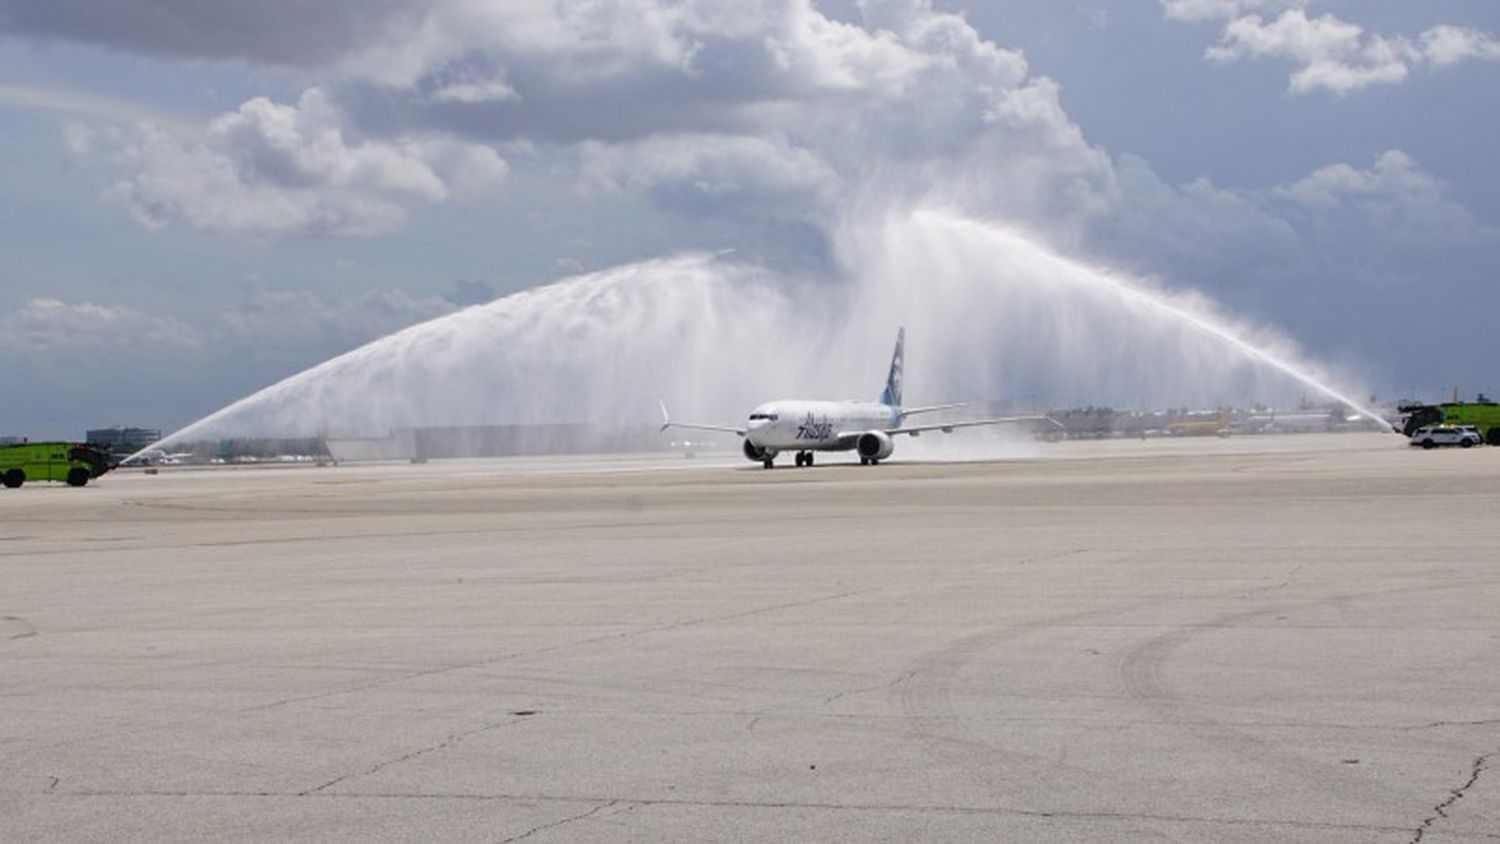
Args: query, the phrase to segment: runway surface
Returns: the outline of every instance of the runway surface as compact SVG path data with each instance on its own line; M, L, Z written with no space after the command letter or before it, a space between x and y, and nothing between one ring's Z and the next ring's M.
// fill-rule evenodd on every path
M834 464L766 472L743 462L673 458L501 461L114 474L83 490L31 485L0 497L0 840L331 839L336 840L1195 840L1326 841L1500 840L1500 448L1422 452L1381 434L1035 446L1024 459L977 463Z

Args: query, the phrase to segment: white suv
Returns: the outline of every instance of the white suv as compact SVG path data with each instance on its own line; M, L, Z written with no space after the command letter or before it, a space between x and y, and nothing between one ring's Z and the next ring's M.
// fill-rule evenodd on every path
M1420 446L1425 449L1430 449L1438 446L1453 445L1469 448L1482 442L1482 438L1475 427L1469 426L1434 425L1420 428L1410 437L1411 446Z

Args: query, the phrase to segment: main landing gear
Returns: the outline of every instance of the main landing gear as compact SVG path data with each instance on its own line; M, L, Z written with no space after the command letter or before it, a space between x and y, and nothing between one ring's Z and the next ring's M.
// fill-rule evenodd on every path
M879 461L877 458L869 458L861 456L860 463L863 466L867 465L872 466L877 465Z
M810 467L814 465L814 453L807 451L801 451L794 454L794 462L797 467ZM762 459L763 468L770 469L774 468L774 457L767 456Z
M797 467L812 467L814 464L814 453L810 451L801 451L794 454L794 462ZM761 459L764 469L770 469L774 468L774 456L766 456ZM865 459L863 457L860 462L865 463Z

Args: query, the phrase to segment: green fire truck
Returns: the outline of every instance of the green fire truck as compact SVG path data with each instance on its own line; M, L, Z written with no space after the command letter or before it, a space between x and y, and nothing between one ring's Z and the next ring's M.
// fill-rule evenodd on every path
M104 452L84 444L64 442L43 442L0 446L0 484L7 488L18 488L28 481L60 481L76 487L81 487L114 468Z
M1398 409L1407 416L1403 432L1408 436L1420 427L1437 424L1474 426L1478 428L1485 442L1491 445L1500 446L1500 404L1481 397L1476 402L1453 402L1434 405L1406 405Z

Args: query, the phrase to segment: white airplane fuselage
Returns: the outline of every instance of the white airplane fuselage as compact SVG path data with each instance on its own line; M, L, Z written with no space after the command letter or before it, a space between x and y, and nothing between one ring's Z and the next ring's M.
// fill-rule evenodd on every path
M779 400L760 405L751 412L743 427L711 424L672 422L664 401L661 405L664 431L673 427L733 433L743 437L743 456L770 469L781 452L796 452L796 466L813 466L813 451L857 451L862 465L875 465L891 456L895 447L893 436L918 436L921 432L939 430L950 434L954 429L1039 419L1045 417L1015 417L909 424L907 418L962 406L951 404L902 409L904 354L904 329L899 330L885 387L877 401L853 401Z
M841 451L855 449L859 433L897 427L901 418L901 411L895 407L875 402L850 401L779 400L757 406L748 417L745 438L748 443L772 456L784 451Z

